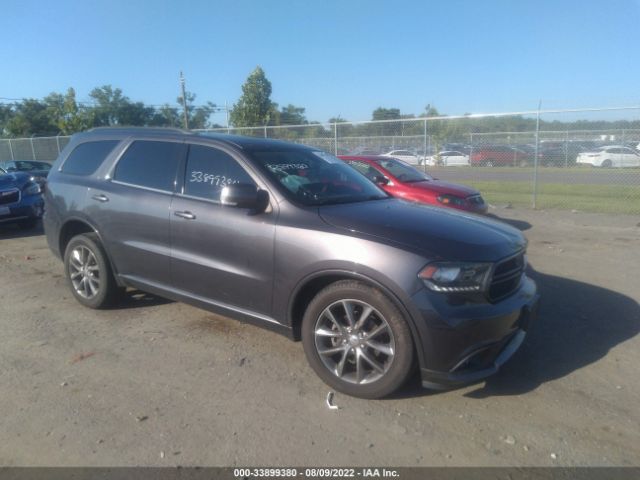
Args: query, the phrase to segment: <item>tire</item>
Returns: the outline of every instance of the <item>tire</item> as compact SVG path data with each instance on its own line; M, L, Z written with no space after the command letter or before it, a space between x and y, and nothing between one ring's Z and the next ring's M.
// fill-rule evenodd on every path
M331 284L319 292L308 305L302 321L302 341L308 362L319 377L328 385L338 391L356 397L373 399L387 396L404 384L412 370L414 359L414 347L410 329L398 308L379 290L354 280L344 280ZM352 313L350 322L347 313L347 308Z
M17 222L18 227L23 230L30 230L36 227L38 223L38 219L36 218L28 218L30 219L21 220Z
M606 160L604 160L601 165L602 168L611 168L612 166L612 161L608 159Z
M489 159L491 160L486 160L482 162L482 166L487 167L494 167L495 164L493 160Z
M65 276L72 293L78 302L87 307L95 309L100 309L108 307L114 304L120 291L114 277L104 249L95 233L85 233L72 238L65 251L64 260Z

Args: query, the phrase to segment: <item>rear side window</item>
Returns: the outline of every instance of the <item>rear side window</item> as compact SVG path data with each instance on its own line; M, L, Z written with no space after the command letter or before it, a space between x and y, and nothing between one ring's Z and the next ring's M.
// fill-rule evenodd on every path
M118 140L102 140L83 143L77 146L71 153L65 161L62 167L61 171L68 174L84 176L92 175L99 167L108 155L119 142Z
M118 161L113 177L114 181L170 192L174 191L177 169L183 147L182 143L157 141L134 141Z
M184 194L191 196L219 202L221 191L225 186L235 184L255 184L249 174L228 154L215 148L196 145L190 145L186 168Z

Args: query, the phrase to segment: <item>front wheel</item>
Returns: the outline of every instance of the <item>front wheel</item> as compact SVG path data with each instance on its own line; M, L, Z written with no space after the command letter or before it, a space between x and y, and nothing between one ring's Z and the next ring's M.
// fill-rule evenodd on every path
M612 161L607 159L608 160L604 160L601 165L604 168L611 168L612 166Z
M305 353L311 366L323 381L338 391L361 398L380 398L391 394L405 382L412 369L414 358L414 348L409 326L396 306L379 290L357 281L345 280L330 285L318 293L307 307L302 324L302 337Z

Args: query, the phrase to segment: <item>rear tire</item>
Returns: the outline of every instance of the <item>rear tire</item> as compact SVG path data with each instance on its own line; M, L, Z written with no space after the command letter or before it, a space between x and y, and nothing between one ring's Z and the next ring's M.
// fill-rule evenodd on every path
M114 304L120 292L104 250L96 233L85 233L72 238L66 248L64 258L65 276L70 287L72 293L78 302L87 307L95 309L100 309L108 307Z
M612 161L608 159L606 160L604 160L601 165L602 168L611 168L612 166Z
M484 160L486 161L482 162L482 166L487 167L494 167L495 164L493 160Z
M411 332L407 323L399 309L379 290L360 282L352 280L343 280L332 284L320 291L309 304L305 312L302 324L302 339L305 353L311 367L322 380L337 391L356 397L372 399L387 396L404 384L412 370L414 362L414 347Z

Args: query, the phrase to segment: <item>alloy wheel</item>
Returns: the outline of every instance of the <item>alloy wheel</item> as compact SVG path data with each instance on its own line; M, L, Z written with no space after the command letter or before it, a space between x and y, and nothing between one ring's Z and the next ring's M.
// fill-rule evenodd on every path
M69 274L72 285L77 294L86 299L92 299L98 294L101 282L100 269L95 255L87 246L79 245L72 250L69 262Z
M316 350L324 366L337 377L346 382L354 384L367 384L380 379L389 369L393 362L396 350L394 336L389 324L382 314L369 304L360 300L344 299L333 303L324 309L315 323L314 336Z

